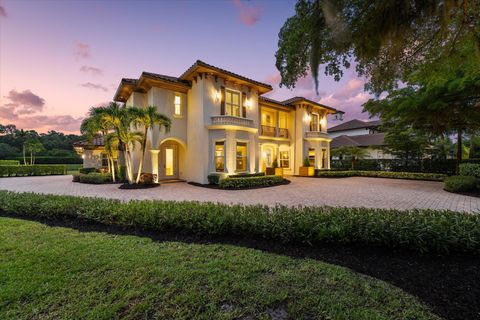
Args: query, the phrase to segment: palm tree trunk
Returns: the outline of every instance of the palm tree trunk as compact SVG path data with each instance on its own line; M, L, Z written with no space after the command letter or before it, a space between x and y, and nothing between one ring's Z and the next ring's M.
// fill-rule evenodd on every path
M125 148L125 157L127 176L129 184L132 184L133 182L133 176L131 158L131 153L129 149L129 148L128 144Z
M148 127L145 127L143 141L142 140L141 151L142 153L139 165L138 173L137 174L136 183L138 184L140 180L142 171L143 169L143 165L145 154L146 145L147 137Z
M462 129L460 128L458 129L457 130L457 151L456 172L458 175L459 171L459 166L461 162L462 158Z
M109 166L111 169L112 181L115 182L116 182L115 170L113 156L112 158L109 154L108 162L109 160Z
M26 159L25 144L24 146L23 144L23 155L24 165L27 165L26 160Z
M30 155L30 165L33 165L33 153L31 150Z

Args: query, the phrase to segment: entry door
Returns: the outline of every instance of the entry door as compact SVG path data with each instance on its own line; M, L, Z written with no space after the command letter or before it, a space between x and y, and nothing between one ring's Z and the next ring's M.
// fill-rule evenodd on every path
M160 179L178 179L178 150L177 145L171 144L167 144L162 146L161 150L160 173Z

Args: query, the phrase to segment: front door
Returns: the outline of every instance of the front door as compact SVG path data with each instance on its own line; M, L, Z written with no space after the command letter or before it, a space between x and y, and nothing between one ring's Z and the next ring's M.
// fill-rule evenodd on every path
M174 144L166 144L168 143L162 145L161 150L160 166L159 175L161 180L172 179L178 179L178 146Z

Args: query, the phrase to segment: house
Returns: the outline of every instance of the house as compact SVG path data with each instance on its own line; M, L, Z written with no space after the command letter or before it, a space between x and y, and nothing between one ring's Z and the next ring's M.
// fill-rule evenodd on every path
M354 119L328 129L329 135L332 139L331 144L331 148L334 149L344 146L354 146L364 148L368 151L368 159L390 159L394 156L384 152L384 148L385 144L384 140L385 134L380 130L381 120L371 121L365 121Z
M144 107L151 105L157 106L159 112L173 119L170 133L159 132L159 128L149 131L144 170L157 176L158 180L179 179L200 183L207 183L207 176L214 171L231 175L244 172L260 172L273 165L275 158L286 174L297 175L305 157L318 169L330 169L330 138L327 132L327 116L344 112L301 97L296 97L283 101L278 101L262 96L272 90L271 86L198 60L179 77L143 72L138 79L122 79L113 99L128 106ZM133 159L135 169L140 158L140 152L136 150ZM93 150L84 150L86 166L90 164L88 153Z

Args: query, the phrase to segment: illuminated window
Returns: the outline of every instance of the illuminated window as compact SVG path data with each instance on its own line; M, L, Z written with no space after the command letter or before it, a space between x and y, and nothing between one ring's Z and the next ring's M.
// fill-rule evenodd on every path
M320 131L319 124L319 115L315 113L312 113L311 116L310 131Z
M247 169L247 143L241 142L237 142L236 151L236 171L246 171Z
M233 91L227 90L225 92L225 114L228 115L240 117L241 116L240 111L240 94L241 93Z
M279 128L286 129L287 129L288 115L288 113L280 111L279 114Z
M215 142L215 164L216 172L224 172L225 166L225 145L224 141L219 141Z
M174 115L180 116L182 115L181 104L181 99L180 95L175 95L174 102Z
M280 167L283 168L289 168L289 151L280 151Z
M308 155L309 162L310 166L315 166L315 149L311 148L309 148Z
M327 169L328 158L327 155L328 155L327 153L327 149L322 149L322 167L323 169Z

